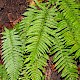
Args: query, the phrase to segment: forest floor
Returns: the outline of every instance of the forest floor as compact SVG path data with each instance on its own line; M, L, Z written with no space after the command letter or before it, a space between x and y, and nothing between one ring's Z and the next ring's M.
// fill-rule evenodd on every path
M21 15L26 11L26 7L27 9L29 4L27 1L27 0L0 0L0 33L3 31L3 27L5 26L9 28L10 28L14 27L11 25L11 22L13 22L19 19L20 17L21 19ZM56 69L55 71L54 65L55 66L52 62L51 56L50 59L49 59L47 64L49 64L44 68L46 69L45 76L46 74L46 79L44 80L48 80L49 77L50 79L51 80L65 80L61 78L61 73L58 73ZM1 59L1 52L2 54L1 49L1 39L2 35L0 34L0 64L3 63Z

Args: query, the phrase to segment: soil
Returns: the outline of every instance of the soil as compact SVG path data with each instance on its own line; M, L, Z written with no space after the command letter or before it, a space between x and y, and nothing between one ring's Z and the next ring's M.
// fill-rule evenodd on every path
M20 16L26 11L26 7L27 9L29 4L28 0L4 0L0 0L0 33L3 31L3 26L7 26L8 28L8 26L12 27L10 23L13 22L18 19L22 17ZM45 67L46 71L45 73L46 77L46 79L44 80L63 80L61 77L61 73L58 74L57 69L56 71L54 66L56 65L52 63L52 59L50 58L49 62L48 60L48 65ZM0 64L3 64L3 62L1 58L1 52L2 54L1 47L2 46L1 43L2 40L1 39L2 35L0 34ZM29 0L30 1L32 0Z
M26 0L0 0L0 20L2 24L3 22L3 24L7 22L9 22L8 14L12 13L10 14L13 16L13 20L15 20L20 16L22 15L20 14L23 14L28 6L28 4Z

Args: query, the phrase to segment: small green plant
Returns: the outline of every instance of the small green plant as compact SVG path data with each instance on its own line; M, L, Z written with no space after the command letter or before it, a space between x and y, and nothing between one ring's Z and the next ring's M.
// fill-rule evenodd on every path
M55 62L56 68L58 71L59 72L63 71L62 72L61 76L66 80L77 80L78 78L78 72L76 64L76 58L77 60L80 56L80 5L79 5L74 1L76 0L49 0L48 2L44 3L39 3L35 0L34 0L36 3L38 7L38 8L33 6L27 9L27 10L23 15L25 16L23 20L14 27L14 29L10 30L9 30L5 28L5 31L1 34L3 34L2 40L3 39L2 53L2 57L4 62L3 66L5 67L5 71L8 76L8 79L9 80L43 80L45 79L45 75L42 74L45 72L44 66L46 66L47 62L48 58L49 60L49 55L54 55L53 62ZM2 76L0 77L6 77L4 76L0 75ZM5 79L1 78L4 80L6 80L7 78ZM3 70L3 68L1 67L2 69L0 70Z

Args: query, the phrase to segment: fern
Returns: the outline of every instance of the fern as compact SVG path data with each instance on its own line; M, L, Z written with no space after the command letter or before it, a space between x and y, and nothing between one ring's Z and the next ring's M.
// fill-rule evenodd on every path
M10 80L17 80L20 73L19 70L21 69L22 65L22 59L23 61L22 57L22 53L20 52L22 52L20 48L21 44L22 45L18 35L17 34L17 33L14 28L14 30L9 30L6 28L5 27L5 32L1 33L3 34L3 38L1 39L5 39L3 41L3 48L2 46L3 50L2 49L3 53L2 52L5 67L6 68L9 75L10 76Z
M77 71L77 67L74 60L73 61L75 55L75 59L76 58L80 57L79 52L80 52L79 49L80 51L80 46L79 41L80 43L79 39L80 41L80 34L79 36L80 32L80 27L79 29L80 23L79 24L80 20L79 12L80 12L79 8L80 6L79 6L72 0L58 0L56 4L56 7L58 7L57 12L55 11L57 16L55 16L55 20L58 22L56 26L58 27L58 29L55 34L56 35L55 38L59 39L57 40L54 39L54 43L55 43L53 47L52 48L54 53L56 53L54 57L54 62L58 62L56 64L56 68L60 70L58 70L59 73L62 69L62 77L65 77L65 80L76 80L78 78ZM74 52L76 52L74 56L69 56ZM73 45L70 49L68 47L70 46Z
M31 21L32 21L29 27L29 30L27 32L26 37L27 35L26 46L27 44L26 48L27 52L26 54L30 54L26 57L25 63L29 63L25 65L26 67L27 74L29 75L32 80L42 80L43 76L42 75L41 69L43 72L43 69L44 71L43 66L46 65L46 61L48 58L47 54L45 53L47 53L49 49L48 46L50 47L52 43L52 37L51 39L50 34L52 35L51 31L52 33L52 31L49 26L51 24L46 24L47 20L48 22L47 18L51 17L47 15L49 14L47 13L51 13L46 10L48 10L45 6L45 4L42 8L41 6L41 10L39 10L36 8L27 9L30 10L23 15L27 16L26 18L28 19L30 17L29 13L31 14L35 14L36 15L34 18L33 17ZM31 15L33 16L35 15ZM27 23L25 24L27 25ZM27 26L25 27L27 28Z
M70 53L72 53L76 51L76 54L75 55L77 59L80 55L79 56L80 48L80 27L79 29L80 25L80 14L79 16L80 12L80 9L79 11L80 6L73 1L75 0L62 0L64 1L58 0L60 1L58 5L60 5L59 9L62 10L61 15L60 16L64 19L60 19L63 20L59 23L61 24L62 22L65 27L64 28L66 27L66 32L64 32L65 39L68 43L66 44L69 46L73 44L75 45L71 48L70 52L71 51Z
M58 72L61 72L62 70L62 77L64 78L65 76L65 80L76 80L78 77L77 72L78 74L77 67L74 60L72 59L75 57L71 56L70 55L70 51L69 50L71 49L66 49L65 46L65 42L62 36L58 33L55 34L54 42L53 40L54 44L51 49L51 53L56 53L54 57L54 62L56 62L56 66L55 64L56 68L57 70L58 68Z
M34 0L39 8L32 6L26 10L28 11L23 14L25 16L23 20L18 24L14 27L16 28L12 30L9 30L5 28L5 32L3 32L3 55L4 65L6 69L8 74L9 74L10 80L18 80L16 79L23 80L44 80L45 76L43 73L45 72L44 66L47 66L48 54L51 55L55 54L53 60L54 63L55 61L56 68L58 71L59 72L63 71L62 72L61 76L66 80L77 80L78 76L78 72L75 60L80 57L80 27L80 5L79 5L74 1L76 0L49 0L49 2L43 3L38 3L37 0Z
M8 80L9 77L8 76L6 70L3 65L0 64L0 80Z

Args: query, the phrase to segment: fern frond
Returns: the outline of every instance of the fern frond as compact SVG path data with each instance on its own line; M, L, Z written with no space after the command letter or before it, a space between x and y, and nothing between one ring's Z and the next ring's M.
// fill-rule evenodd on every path
M1 80L9 80L9 77L4 66L0 64L0 76Z
M56 32L53 39L54 44L51 50L53 50L50 52L55 53L56 53L54 57L54 62L56 62L56 69L58 69L58 72L62 71L62 77L65 77L65 80L76 80L78 77L77 71L77 67L75 61L73 60L74 58L74 56L70 55L74 52L76 52L75 57L76 55L76 58L80 57L80 40L79 42L80 38L80 16L78 12L80 12L79 7L73 0L57 0L60 1L56 3L57 5L57 12L55 7L55 11L56 14L55 19L56 23L57 21L56 28L57 26ZM70 46L70 50L69 48Z
M23 14L25 16L21 22L19 24L15 25L16 30L18 33L23 44L22 43L23 47L22 46L23 50L24 52L25 50L24 55L26 51L25 47L26 45L25 41L26 42L27 37L27 33L30 28L31 24L31 23L36 15L33 11L33 9L32 9L29 11L28 12L29 9L26 10L28 11ZM36 6L35 9L36 10ZM33 7L34 7L34 6L33 5ZM35 12L36 12L37 11L35 11Z
M54 37L55 37L53 40L54 44L52 48L51 49L51 53L56 53L53 60L54 60L55 63L56 61L55 67L56 65L56 69L58 69L58 72L62 71L62 75L60 75L64 78L66 79L64 80L76 80L78 78L78 74L76 73L78 73L76 64L74 60L73 61L73 56L70 56L70 51L69 50L71 49L66 49L65 45L65 41L63 37L60 33L56 33Z
M47 52L49 51L49 47L51 47L53 41L52 38L51 34L52 36L53 34L52 29L56 28L55 27L55 23L53 18L54 14L53 15L54 10L51 8L49 11L48 7L46 7L45 3L44 5L40 5L42 6L40 10L36 9L38 8L33 7L27 10L29 11L23 14L28 17L25 17L26 21L28 19L32 22L30 23L29 24L29 29L27 30L26 39L26 51L27 51L26 53L27 57L26 55L25 66L26 74L28 74L32 80L42 80L44 76L43 75L41 71L45 72L44 71L43 65L44 67L46 64L46 62L48 58ZM28 22L26 22L26 30L27 28ZM51 21L53 22L50 22Z
M58 8L60 12L61 10L61 12L59 16L61 16L61 19L59 20L61 20L59 24L59 25L63 23L64 27L65 25L66 30L64 32L65 39L68 44L68 46L72 45L73 43L73 46L70 51L72 51L70 53L76 52L75 57L76 55L76 58L80 57L80 53L79 55L80 51L80 12L79 8L80 10L80 5L76 4L77 3L73 0L59 0L59 4L58 2L59 8Z
M22 44L18 35L16 31L14 30L16 29L10 30L9 31L6 27L5 30L6 31L2 33L3 35L2 40L3 38L3 44L2 49L3 47L2 51L3 51L2 55L4 56L2 56L4 63L5 67L7 70L8 75L9 73L10 79L11 80L17 80L20 73L21 72L19 72L23 64L22 53L20 46L22 45Z

